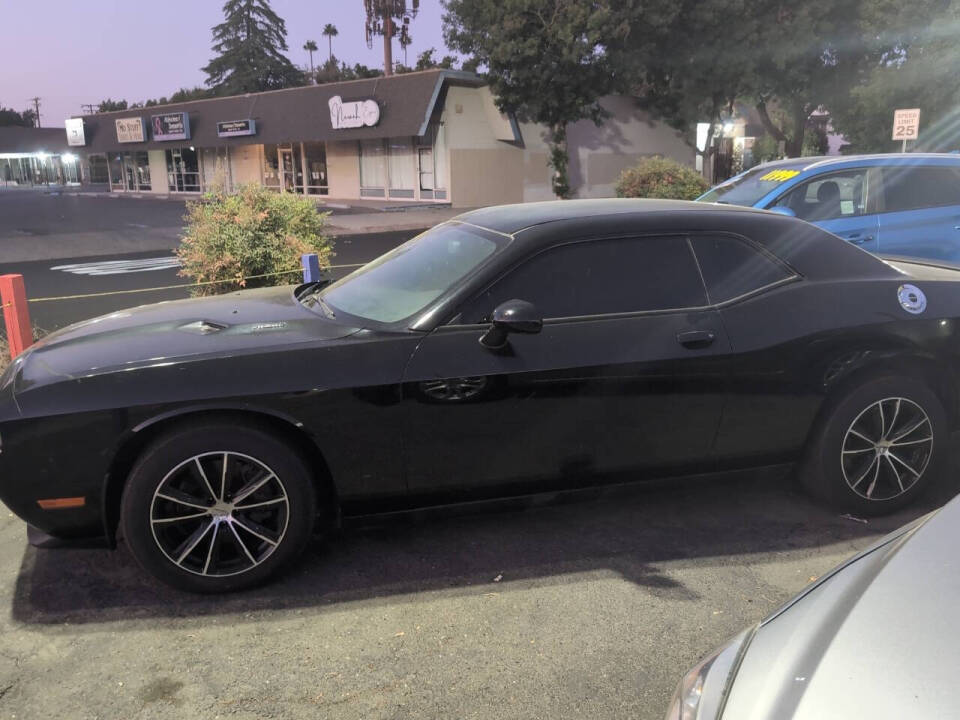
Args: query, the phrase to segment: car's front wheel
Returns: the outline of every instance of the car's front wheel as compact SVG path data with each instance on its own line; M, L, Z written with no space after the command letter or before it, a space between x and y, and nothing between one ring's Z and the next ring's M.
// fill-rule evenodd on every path
M807 461L801 470L803 483L815 495L839 507L866 515L878 515L907 505L941 475L949 454L947 420L941 401L925 384L909 378L884 376L872 378L849 390L828 407L825 419L808 451Z
M160 437L143 452L130 475L122 497L121 524L126 541L140 565L163 582L193 592L225 592L259 584L300 553L311 536L316 509L314 487L306 464L292 447L265 429L251 426L188 423Z

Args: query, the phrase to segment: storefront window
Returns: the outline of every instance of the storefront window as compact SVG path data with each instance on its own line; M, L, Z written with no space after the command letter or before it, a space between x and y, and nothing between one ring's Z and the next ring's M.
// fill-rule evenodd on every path
M263 146L264 158L264 183L267 188L279 190L281 186L278 146L274 144L266 144Z
M112 190L124 190L126 186L126 181L122 153L111 153L109 156L109 171Z
M205 148L201 152L203 183L207 190L215 187L230 188L232 184L229 157L229 148L221 147L219 148Z
M391 197L413 198L414 194L416 170L412 140L405 138L393 138L388 140L389 193Z
M170 192L200 192L200 177L197 152L192 148L179 148L166 151L166 155L168 178L168 188Z
M385 152L383 141L379 140L366 140L360 141L360 174L361 196L381 197L385 196L385 189L387 185L387 174Z
M303 146L304 163L306 170L306 187L308 194L316 194L327 195L329 183L328 184L325 144L318 142L305 142Z
M107 168L107 158L103 155L89 155L87 159L89 168L89 181L92 183L109 183Z
M148 153L144 151L140 151L128 154L128 160L135 170L135 177L137 184L137 189L151 191L151 180Z

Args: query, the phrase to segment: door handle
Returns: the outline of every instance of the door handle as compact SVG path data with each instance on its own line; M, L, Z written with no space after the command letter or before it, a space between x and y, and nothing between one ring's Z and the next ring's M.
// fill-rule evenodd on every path
M874 239L872 235L861 236L860 232L844 236L847 240L855 244L862 244L867 242L871 242Z
M678 333L676 337L678 343L687 348L692 349L698 349L707 347L714 342L716 336L713 330L692 330Z

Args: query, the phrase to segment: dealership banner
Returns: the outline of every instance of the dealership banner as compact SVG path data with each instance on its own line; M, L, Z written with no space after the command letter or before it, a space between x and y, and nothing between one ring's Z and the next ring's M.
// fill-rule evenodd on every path
M135 117L133 118L123 118L115 120L116 133L118 143L144 142L146 138L146 133L145 124L142 118Z
M217 133L218 137L251 136L256 134L256 125L254 119L243 119L241 120L221 121L217 123Z
M82 118L72 118L66 120L65 124L68 146L85 146L85 141L84 122Z
M153 140L158 141L185 140L190 139L190 126L188 113L184 112L178 112L176 113L168 113L160 115L155 115L151 117L152 136Z

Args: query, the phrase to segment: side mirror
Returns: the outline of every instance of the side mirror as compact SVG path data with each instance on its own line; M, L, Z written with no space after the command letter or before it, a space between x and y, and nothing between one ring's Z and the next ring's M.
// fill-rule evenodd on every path
M768 209L773 212L787 216L792 217L796 217L796 212L791 208L787 206L782 205L778 205Z
M542 330L542 318L534 305L522 300L514 299L504 302L495 308L491 317L491 327L480 339L480 343L489 349L499 349L505 346L510 333L536 334Z

